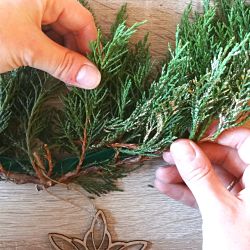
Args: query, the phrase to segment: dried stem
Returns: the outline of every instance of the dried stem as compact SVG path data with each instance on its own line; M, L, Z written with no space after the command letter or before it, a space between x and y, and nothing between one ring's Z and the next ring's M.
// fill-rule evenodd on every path
M1 164L0 165L0 178L5 179L3 180L8 180L17 184L24 184L31 183L41 185L45 187L50 187L56 184L66 184L70 183L71 180L81 175L87 175L91 173L101 173L101 169L97 166L93 166L89 168L84 170L80 169L80 172L76 167L76 171L70 172L61 177L58 181L51 179L44 173L43 169L45 169L41 159L37 153L33 153L36 163L34 160L32 164L37 176L37 177L28 175L9 172L5 170ZM126 164L131 165L138 163L139 163L148 159L150 158L146 157L138 156L136 157L130 157L120 161L118 161L116 165L119 166ZM82 156L82 163L84 159L84 156ZM86 139L83 140L83 142L86 143Z
M81 174L82 174L82 166L85 159L86 150L87 140L87 133L86 128L84 128L82 141L82 145L80 158L75 170L67 173L60 178L59 181L61 183L68 183L73 179L77 177Z
M81 141L82 141L81 155L79 161L79 162L76 168L76 172L79 173L81 171L82 165L84 161L86 152L87 138L87 132L86 128L84 128L83 137Z
M120 152L117 150L115 153L114 159L116 164L119 160Z
M53 185L53 182L46 176L45 172L46 170L44 165L39 155L35 152L33 154L35 160L32 163L33 169L35 170L36 174L40 181L42 185L49 187Z
M122 148L131 149L133 150L138 149L138 145L134 144L117 143L113 143L113 144L108 145L113 148Z
M36 164L41 170L46 171L46 169L39 155L35 152L33 154Z
M44 144L44 148L46 153L45 158L47 159L49 167L49 171L48 171L47 175L49 178L52 174L54 166L52 160L52 158L51 153L47 144Z
M41 184L40 180L36 177L35 176L31 176L23 174L13 173L5 170L1 164L0 165L0 178L5 179L3 180L14 182L16 184L25 184L30 183L37 184Z

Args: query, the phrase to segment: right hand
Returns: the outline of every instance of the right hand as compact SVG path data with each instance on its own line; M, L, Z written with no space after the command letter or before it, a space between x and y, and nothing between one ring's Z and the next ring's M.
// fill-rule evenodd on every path
M170 153L165 153L164 159L174 166L157 169L155 185L161 192L188 205L199 207L202 216L203 224L203 249L210 250L248 250L250 247L250 130L245 128L238 128L229 130L221 134L215 143L211 143L205 142L198 145L189 140L178 140L171 145ZM242 177L240 181L230 193L226 188L233 179ZM211 165L215 165L215 168Z

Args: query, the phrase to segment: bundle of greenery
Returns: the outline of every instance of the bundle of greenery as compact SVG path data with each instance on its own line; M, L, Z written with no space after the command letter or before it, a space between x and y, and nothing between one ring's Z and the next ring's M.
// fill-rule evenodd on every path
M194 13L190 5L185 11L176 32L176 44L170 45L165 61L156 65L152 63L147 37L133 46L130 42L130 38L143 23L137 23L128 28L127 21L126 6L122 7L108 37L99 32L97 41L91 43L92 53L88 56L99 68L102 74L102 84L95 90L90 91L74 88L70 91L62 84L43 72L29 68L23 68L0 76L0 172L1 180L8 180L18 183L34 183L47 187L60 183L68 184L74 181L90 192L98 195L116 189L115 181L134 169L130 163L157 156L169 147L176 138L189 138L196 141L201 140L214 120L218 122L216 130L208 139L214 140L220 133L229 128L241 125L249 118L250 83L250 7L242 0L217 0L213 5L208 0L203 0L204 13ZM52 104L51 100L57 100L57 105Z

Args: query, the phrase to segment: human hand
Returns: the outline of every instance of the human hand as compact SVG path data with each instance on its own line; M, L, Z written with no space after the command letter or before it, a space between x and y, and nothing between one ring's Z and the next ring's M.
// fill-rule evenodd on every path
M22 66L30 66L45 71L68 84L78 87L88 89L94 89L100 82L101 76L98 70L87 58L80 54L89 52L89 42L97 38L97 31L93 17L90 12L86 9L76 0L20 0L16 1L10 0L0 1L0 56L0 74ZM42 30L44 27L45 33Z
M242 250L249 249L250 243L250 141L250 130L245 128L238 128L229 130L221 134L215 143L204 142L198 145L189 140L179 140L171 144L170 153L164 153L164 159L173 166L159 168L156 173L156 177L155 186L162 192L174 199L194 207L198 205L202 216L203 224L203 249L224 250ZM236 178L240 180L229 193L227 186Z

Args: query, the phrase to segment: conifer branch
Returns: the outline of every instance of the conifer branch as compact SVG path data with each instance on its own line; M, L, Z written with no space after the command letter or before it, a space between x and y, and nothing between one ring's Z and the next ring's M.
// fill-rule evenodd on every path
M47 144L44 144L45 153L45 157L48 163L49 169L48 173L47 174L48 177L52 177L51 176L53 172L54 166L52 161L52 157L51 153Z
M88 191L98 195L116 189L115 181L129 173L132 168L128 166L128 162L137 163L156 156L169 147L172 142L178 138L189 138L195 141L201 140L214 120L218 121L217 130L207 139L214 140L223 130L242 125L250 116L250 7L244 0L216 0L214 5L208 0L203 0L204 13L200 14L193 12L191 5L185 11L176 32L176 41L174 46L169 45L168 55L161 65L153 65L147 36L135 45L130 43L130 38L144 22L137 23L129 27L127 21L126 6L123 6L110 30L110 35L104 36L99 28L97 41L91 43L92 53L88 56L99 68L102 74L102 82L97 89L90 91L74 88L70 91L65 90L58 92L59 86L53 78L39 71L25 68L0 78L0 163L5 167L0 169L0 175L20 183L28 181L46 186L75 181ZM47 104L53 98L60 101L62 107L60 109ZM159 73L156 68L161 68ZM11 170L7 174L6 169Z

